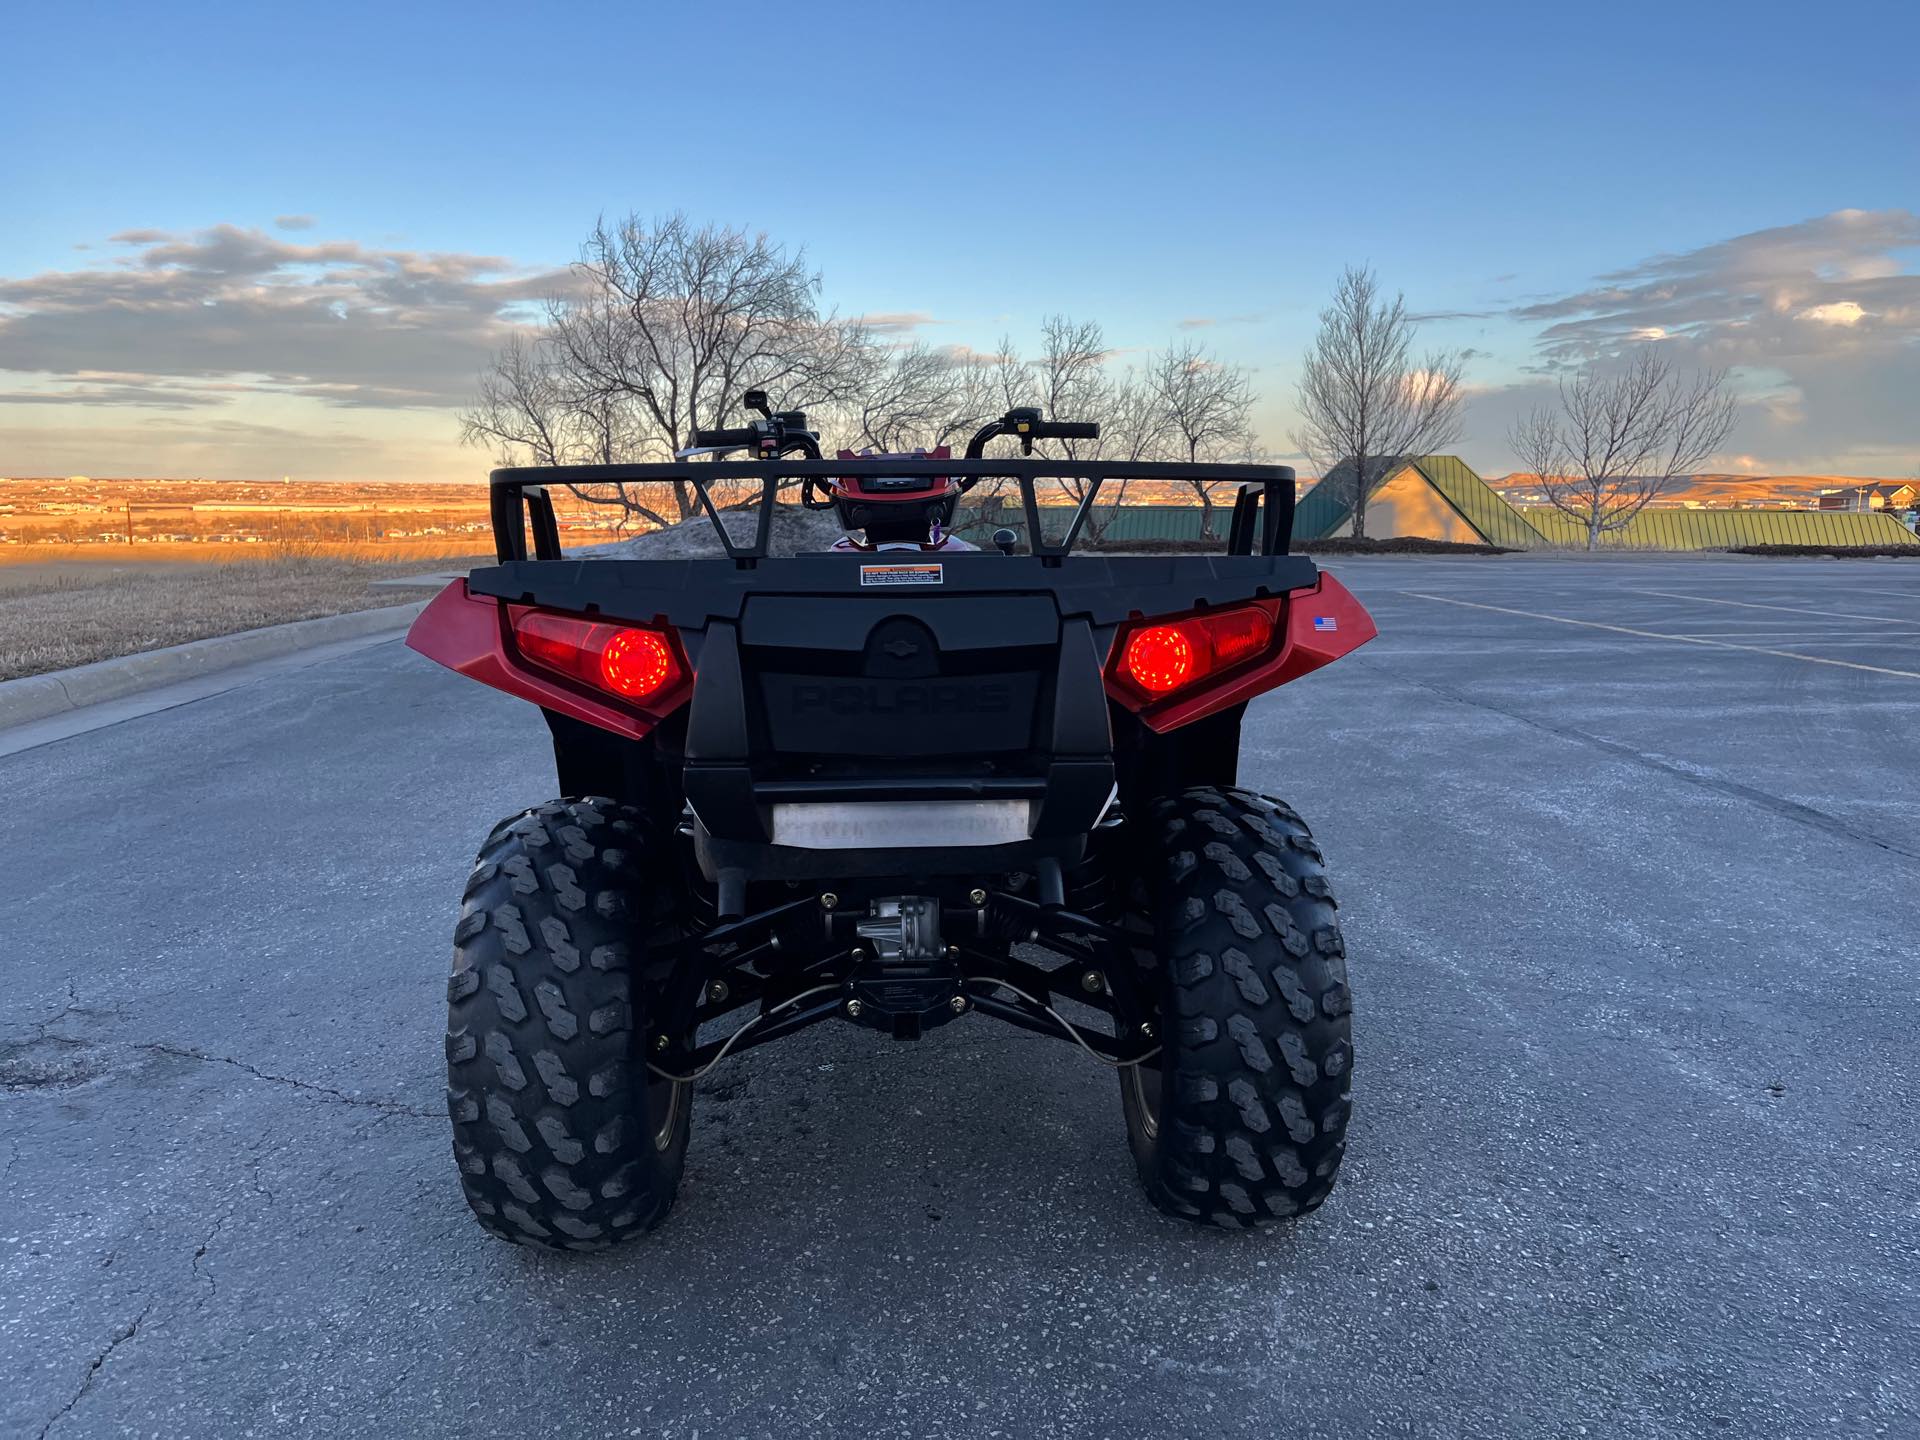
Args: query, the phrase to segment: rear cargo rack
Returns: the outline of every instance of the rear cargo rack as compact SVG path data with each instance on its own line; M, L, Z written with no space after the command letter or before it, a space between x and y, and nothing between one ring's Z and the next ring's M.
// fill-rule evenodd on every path
M1295 471L1282 465L1087 461L1044 459L861 458L832 460L759 460L500 468L491 472L490 512L499 562L563 559L549 487L677 482L690 485L729 556L743 569L768 556L772 524L783 488L867 473L903 477L951 477L967 488L986 480L1013 482L1019 489L1029 552L1050 565L1071 554L1102 488L1110 482L1161 481L1182 484L1236 484L1226 555L1283 555L1289 552L1295 501ZM1041 505L1038 488L1042 481L1075 481L1082 491L1073 505ZM720 482L760 484L758 497L723 507L715 503L711 485ZM750 542L738 543L723 522L723 513L752 513L755 529ZM1069 517L1058 541L1047 540L1042 517L1062 512Z

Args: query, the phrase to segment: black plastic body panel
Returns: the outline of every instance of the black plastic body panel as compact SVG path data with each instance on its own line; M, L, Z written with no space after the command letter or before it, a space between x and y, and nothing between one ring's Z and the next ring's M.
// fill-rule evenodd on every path
M769 593L751 598L744 608L741 638L743 644L829 651L861 651L870 628L846 623L853 614L848 605L856 604L876 616L905 612L926 626L941 652L1002 647L1012 643L1048 643L1057 628L1059 611L1051 596L1042 594L974 594L961 604L944 603L945 592L931 589L920 594L859 592L849 595L796 595Z
M1109 702L1102 674L1115 630L1129 620L1278 595L1316 585L1315 563L1299 556L1072 557L1050 565L1035 557L967 553L942 557L939 586L861 588L859 555L766 558L748 571L720 558L677 561L521 561L474 571L469 592L568 612L677 627L696 676L690 705L659 732L653 787L665 802L691 804L702 865L734 906L750 884L893 874L978 875L1022 869L1046 875L1075 864L1117 789L1124 807L1183 784L1231 781L1237 758L1239 708L1181 734L1156 736ZM884 851L799 850L771 843L776 804L1009 799L1032 804L1029 838L1021 844ZM554 728L567 788L591 794L585 771L612 758L570 721Z
M859 614L888 613L887 604L905 599L905 590L861 589L857 554L765 558L746 570L725 559L520 561L473 570L468 582L471 593L584 614L599 614L639 622L664 621L686 631L702 631L711 620L740 621L754 598L833 597ZM1165 615L1314 587L1320 572L1306 556L1073 556L1051 565L1041 557L966 551L940 557L942 584L914 592L915 599L946 603L983 597L1049 596L1060 617L1085 616L1097 627L1115 625L1133 616ZM755 606L755 624L783 622L759 618L782 606ZM947 624L979 623L958 613Z
M932 678L871 678L762 672L754 677L772 748L786 754L904 758L939 753L963 755L1015 752L1032 747L1040 675L1033 671Z

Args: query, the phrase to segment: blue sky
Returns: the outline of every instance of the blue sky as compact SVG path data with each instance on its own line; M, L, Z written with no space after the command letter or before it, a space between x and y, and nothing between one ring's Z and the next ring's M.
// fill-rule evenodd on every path
M1662 5L1058 6L337 6L309 12L242 6L12 6L10 85L0 142L0 473L478 474L480 458L453 445L453 378L480 361L513 285L565 264L597 214L671 212L761 228L808 251L844 312L924 315L923 339L983 347L1056 311L1100 320L1123 351L1194 336L1256 371L1263 438L1285 452L1297 360L1341 265L1367 261L1429 321L1423 340L1474 349L1467 458L1489 472L1507 469L1506 422L1538 394L1542 331L1561 324L1555 356L1578 359L1620 339L1621 294L1690 359L1734 365L1749 399L1728 465L1905 473L1920 463L1909 403L1920 378L1920 105L1912 79L1920 6ZM217 297L230 331L212 336L159 282L208 274L209 234L222 225L373 269L426 255L446 327L436 347L365 330L368 370L417 365L428 401L384 406L385 382L356 397L351 344L305 355L306 339L247 309L243 272ZM115 272L152 282L130 294Z

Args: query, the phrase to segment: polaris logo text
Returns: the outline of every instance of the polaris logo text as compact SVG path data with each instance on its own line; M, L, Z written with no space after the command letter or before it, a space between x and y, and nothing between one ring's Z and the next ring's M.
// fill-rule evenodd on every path
M842 717L871 716L956 716L1004 714L1012 707L1012 692L1007 684L994 682L971 684L933 682L879 685L856 683L815 683L796 686L792 693L792 711L797 715L829 714Z

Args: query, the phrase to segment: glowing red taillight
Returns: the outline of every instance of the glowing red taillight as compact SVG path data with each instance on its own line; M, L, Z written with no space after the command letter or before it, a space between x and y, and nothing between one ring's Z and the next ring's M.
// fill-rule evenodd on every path
M606 686L624 695L640 698L657 693L674 678L676 667L675 656L666 637L654 631L630 628L619 631L607 643L600 656L600 672Z
M1122 662L1122 672L1142 689L1155 695L1167 693L1188 682L1194 675L1196 662L1195 647L1180 625L1155 625L1133 632L1127 639Z
M513 636L523 656L533 663L630 700L643 701L660 697L687 675L677 644L669 634L659 630L525 610L512 619Z
M1152 623L1128 632L1113 671L1117 678L1150 700L1163 697L1203 679L1268 653L1276 636L1273 612L1266 606L1254 605L1196 615L1173 621Z

